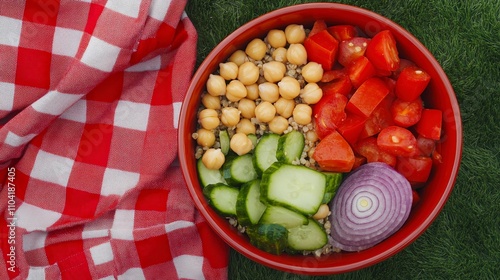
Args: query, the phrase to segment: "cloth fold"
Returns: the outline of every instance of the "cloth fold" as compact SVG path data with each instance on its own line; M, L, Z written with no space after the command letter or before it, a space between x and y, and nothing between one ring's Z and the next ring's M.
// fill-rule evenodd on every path
M0 6L0 179L2 186L0 193L0 260L0 279L227 279L228 247L213 232L197 211L189 196L177 162L177 123L182 101L195 65L197 33L184 11L187 0L175 1L141 0L124 3L118 0L98 1L48 1L1 1Z

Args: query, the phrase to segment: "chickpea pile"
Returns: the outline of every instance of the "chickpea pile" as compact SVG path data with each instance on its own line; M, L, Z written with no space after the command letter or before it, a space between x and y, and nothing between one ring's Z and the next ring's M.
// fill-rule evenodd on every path
M303 44L308 32L302 25L290 24L284 30L274 29L269 31L264 39L256 38L249 42L244 49L235 51L226 61L219 64L218 71L209 75L206 85L206 90L202 95L202 106L198 113L198 130L192 134L198 145L196 157L201 158L205 166L210 169L220 169L224 163L225 157L220 148L218 132L227 129L230 133L230 149L239 155L244 155L253 149L253 143L248 135L261 135L265 132L280 134L287 133L293 129L302 131L310 146L305 152L305 157L313 151L314 143L318 140L313 128L312 105L318 102L323 94L321 89L317 84L323 76L323 68L319 63L307 61L307 53Z

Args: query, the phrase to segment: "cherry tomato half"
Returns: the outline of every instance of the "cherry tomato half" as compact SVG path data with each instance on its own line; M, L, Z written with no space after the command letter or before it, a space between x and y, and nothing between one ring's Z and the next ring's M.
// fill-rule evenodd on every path
M323 96L320 101L313 106L313 115L316 133L320 139L322 139L335 130L346 117L345 107L348 101L347 97L343 95L338 93L333 93L335 94Z
M396 83L395 92L398 97L399 98L406 101L411 101L419 97L425 89L430 82L431 76L423 70L417 67L413 66L408 66L402 70L397 79Z
M390 126L381 130L377 137L377 144L381 150L396 156L400 156L409 157L416 155L418 152L417 141L415 137L408 129L398 126Z
M397 160L396 156L381 150L377 144L377 138L372 136L367 138L361 139L354 145L354 149L356 153L366 158L366 162L383 162L393 167L395 167Z
M383 71L396 71L399 67L400 60L399 55L396 44L395 38L389 30L383 30L376 34L371 40L367 47L365 54L375 67Z
M409 127L417 123L420 119L422 114L423 106L423 102L419 96L417 98L411 101L405 101L398 98L394 100L391 106L391 110L392 116L394 123L400 126L405 127Z

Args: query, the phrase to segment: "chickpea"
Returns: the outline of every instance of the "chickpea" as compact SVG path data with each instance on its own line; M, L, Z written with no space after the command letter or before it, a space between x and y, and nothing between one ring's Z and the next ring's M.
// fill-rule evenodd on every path
M214 96L217 96L224 95L226 91L226 82L222 76L214 74L210 74L206 84L206 86L208 93Z
M278 85L275 84L270 82L264 82L264 83L258 85L259 91L259 95L260 97L263 101L267 101L273 103L277 101L279 99L280 95Z
M252 134L256 134L256 128L254 124L249 119L243 118L245 119L241 119L239 123L237 124L236 129L236 133L243 133L247 135Z
M206 168L210 169L214 169L217 170L221 168L225 161L225 157L221 150L222 149L217 149L211 148L206 151L205 152L202 157L202 161Z
M247 85L245 86L247 90L247 98L251 100L257 100L255 99L259 98L259 93L258 84L254 83L255 84Z
M204 107L207 108L217 110L221 108L221 104L220 99L218 96L214 96L209 94L204 94L201 101Z
M283 98L281 97L276 101L274 105L276 109L277 113L285 118L288 118L292 116L293 111L295 107L295 102L293 99L289 99Z
M303 26L304 25L292 24L291 24L286 27L284 33L285 31L286 38L289 44L294 44L301 43L305 40L306 36L305 30Z
M237 133L232 136L232 137L230 141L230 147L236 154L241 155L247 154L247 153L251 151L253 147L253 143L247 135L243 133Z
M274 50L271 55L274 60L277 61L284 63L288 62L287 61L287 49L286 49L283 47L279 47Z
M244 84L238 80L232 80L227 86L226 92L226 96L228 100L235 102L238 101L247 96L247 90Z
M262 39L256 38L249 42L245 50L245 53L251 58L257 61L262 60L264 57L267 51L267 45Z
M312 117L312 109L309 105L305 104L297 104L294 109L293 112L293 117L296 123L297 123L301 125L306 125L310 123L311 123Z
M321 204L318 210L313 216L314 219L316 220L320 220L325 218L328 217L328 216L330 212L329 206L326 204Z
M242 82L245 85L250 85L256 83L259 78L260 74L259 68L253 63L249 61L248 62L244 62L239 68L238 73L238 80Z
M281 80L284 76L287 70L285 64L281 62L275 61L271 61L264 64L263 65L263 74L265 79L269 82L277 82Z
M214 129L219 126L220 122L217 111L213 109L203 109L199 114L199 121L202 127L208 130Z
M316 104L322 98L323 94L322 89L315 83L307 83L301 91L300 96L305 103L310 104Z
M226 107L222 109L221 117L221 121L224 125L228 127L232 127L238 124L240 120L240 112L237 108L231 107Z
M235 63L230 61L228 62L219 64L219 70L220 76L221 76L226 80L232 80L237 78L238 72L238 65Z
M289 76L285 76L278 84L279 92L282 97L288 99L293 99L299 95L300 93L301 88L300 87L300 83L294 78Z
M308 62L304 67L303 65L302 71L301 73L305 81L309 83L316 83L320 81L323 75L324 71L320 63L314 62Z
M307 52L305 48L302 44L291 44L287 50L286 57L287 57L287 61L293 64L298 65L302 65L307 63Z
M197 142L200 146L207 147L211 147L214 145L216 138L214 133L210 130L205 129L203 128L199 128L197 132Z
M273 104L267 101L263 101L256 107L255 112L256 118L262 122L266 123L271 121L274 117L276 113L276 109Z
M310 130L306 132L306 140L307 140L311 142L315 142L319 140L317 139L319 139L317 134L314 130Z
M276 29L274 29L269 31L266 38L267 38L267 42L274 48L284 47L287 43L285 32L282 30Z
M242 116L245 118L251 119L251 118L255 117L255 111L256 105L254 101L247 98L244 98L240 100L238 104L238 109L241 113L241 117Z
M287 119L282 116L275 116L269 123L269 128L272 132L277 134L281 134L288 128L289 124Z
M229 57L228 61L233 62L238 66L242 65L245 62L249 61L249 60L246 54L243 50L237 50Z

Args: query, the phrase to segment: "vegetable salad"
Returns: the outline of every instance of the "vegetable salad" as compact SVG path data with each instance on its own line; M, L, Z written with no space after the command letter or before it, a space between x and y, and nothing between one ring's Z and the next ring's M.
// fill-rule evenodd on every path
M299 24L291 24L283 30L270 30L264 38L255 38L242 49L236 51L209 76L198 113L198 126L192 137L197 141L197 168L203 192L211 206L241 231L248 235L251 243L261 249L274 254L289 253L313 253L320 255L342 250L353 251L366 249L384 240L403 225L412 207L418 200L418 190L429 178L433 164L439 164L440 156L435 147L441 136L441 111L424 107L421 96L430 81L430 75L410 61L399 57L396 42L390 31L384 30L369 38L356 27L348 25L328 25L319 19L310 30ZM390 231L380 230L359 235L356 230L363 230L365 218ZM346 202L337 192L344 197L355 196ZM367 241L359 247L359 239ZM345 222L355 219L358 223Z

